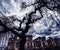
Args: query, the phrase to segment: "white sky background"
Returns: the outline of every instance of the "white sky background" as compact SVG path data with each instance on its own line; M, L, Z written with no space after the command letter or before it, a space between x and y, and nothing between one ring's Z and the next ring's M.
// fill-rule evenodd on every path
M3 13L7 18L9 16L15 15L16 18L20 20L22 20L24 16L25 18L26 14L29 14L31 12L34 11L34 6L29 6L29 7L27 7L25 9L21 9L20 5L21 6L21 2L23 2L23 1L27 3L27 6L28 4L34 3L35 0L30 0L28 1L28 0L8 0L8 1L7 0L0 0L1 2L0 2L0 11L3 12ZM58 13L55 11L55 15L54 15L54 12L50 10L47 9L47 13L46 12L45 8L42 8L43 15L44 17L40 20L33 24L33 29L35 32L33 33L33 35L38 35L34 33L37 33L42 36L42 35L45 35L46 36L46 34L42 34L43 33L46 31L50 28L52 30L51 32L53 33L51 35L48 35L48 36L52 36L53 35L53 36L57 36L60 35L60 31L58 31L56 30L57 28L56 28L56 23L51 18L49 14L52 14L54 19L58 22L57 17L60 20L60 16L59 13ZM18 21L16 21L14 23L17 27L19 27L19 22ZM36 13L35 15L39 16L40 15L38 11ZM57 32L57 34L56 35L53 35L54 32ZM46 14L49 13L48 16ZM56 17L56 16L58 16ZM46 14L45 13L46 13ZM56 16L55 16L56 15ZM30 30L31 31L31 30ZM42 35L41 34L42 34Z

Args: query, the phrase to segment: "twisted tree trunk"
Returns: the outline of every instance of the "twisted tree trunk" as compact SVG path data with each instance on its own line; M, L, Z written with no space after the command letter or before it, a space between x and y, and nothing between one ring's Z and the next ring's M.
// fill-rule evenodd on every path
M22 38L21 37L22 40L18 43L20 43L19 50L25 50L25 46L24 46L26 42L26 36L24 34Z

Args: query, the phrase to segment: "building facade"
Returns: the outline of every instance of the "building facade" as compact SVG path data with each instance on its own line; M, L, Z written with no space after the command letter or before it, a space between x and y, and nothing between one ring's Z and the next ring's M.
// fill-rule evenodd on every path
M57 45L56 41L52 38L49 38L49 40L46 40L45 37L39 37L34 40L32 40L32 36L30 35L29 35L27 36L26 37L25 50L48 50L46 49L50 50L49 49L51 50L57 46ZM8 45L6 49L11 50L19 50L19 41L20 39L16 37L14 38L10 38L8 44ZM60 41L60 40L59 39L59 41Z

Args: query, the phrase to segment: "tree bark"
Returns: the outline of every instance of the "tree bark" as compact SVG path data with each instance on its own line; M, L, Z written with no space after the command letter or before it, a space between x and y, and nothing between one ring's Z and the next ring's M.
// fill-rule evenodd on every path
M22 35L24 36L20 37L22 40L18 43L20 43L19 50L25 50L25 46L26 40L26 35Z

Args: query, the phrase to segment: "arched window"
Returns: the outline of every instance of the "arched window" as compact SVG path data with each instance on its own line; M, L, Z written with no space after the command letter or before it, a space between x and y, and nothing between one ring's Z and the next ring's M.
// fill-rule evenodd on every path
M34 49L36 47L36 43L34 43Z
M29 49L29 41L27 44L27 45Z
M32 41L31 43L31 48L32 46Z

